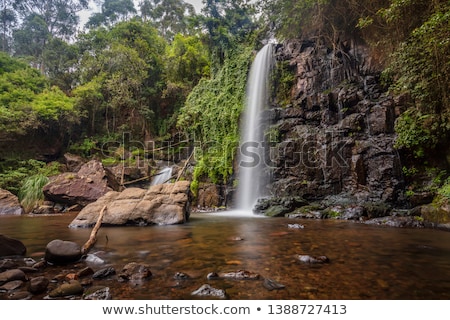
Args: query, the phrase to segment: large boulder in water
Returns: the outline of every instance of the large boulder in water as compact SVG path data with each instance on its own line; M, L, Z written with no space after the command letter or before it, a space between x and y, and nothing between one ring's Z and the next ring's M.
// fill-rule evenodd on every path
M102 163L96 160L91 160L82 166L78 172L70 172L61 174L51 179L51 181L42 189L46 198L57 203L72 205L78 204L84 207L84 206L95 201L110 191L116 191L120 189L120 185L109 170L102 165Z
M18 199L15 195L8 191L3 189L0 189L0 215L20 215L24 213L24 210L20 203Z
M160 225L179 224L187 221L190 213L190 204L191 198L189 181L179 181L179 182L168 184L163 184L152 186L148 189L134 188L128 188L121 192L109 192L95 202L90 204L83 208L75 219L70 223L69 227L73 228L80 227L90 227L94 226L103 207L106 206L106 210L102 221L103 225L110 225L114 226L125 225L150 225L155 224Z
M51 263L56 264L65 264L75 262L79 260L82 256L81 247L77 243L69 241L65 241L57 239L48 243L46 247L45 256L45 260Z
M22 242L18 240L2 235L0 235L0 257L7 256L21 256L25 254L26 252L26 248Z

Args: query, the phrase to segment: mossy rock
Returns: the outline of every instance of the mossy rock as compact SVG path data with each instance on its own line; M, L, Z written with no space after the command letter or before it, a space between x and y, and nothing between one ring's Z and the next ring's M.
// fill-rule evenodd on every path
M432 203L434 204L424 205L421 208L421 215L422 217L425 221L440 224L445 224L450 223L450 204L446 203L439 205Z

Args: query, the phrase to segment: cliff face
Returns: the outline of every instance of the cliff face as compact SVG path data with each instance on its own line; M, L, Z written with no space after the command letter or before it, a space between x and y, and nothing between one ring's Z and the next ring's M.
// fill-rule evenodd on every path
M284 102L274 96L271 109L266 114L271 124L267 134L269 145L266 161L271 167L272 181L268 187L268 193L277 197L300 196L307 200L316 200L338 195L343 199L356 203L367 202L380 202L397 203L402 200L403 188L402 166L399 155L393 146L395 137L394 122L401 110L401 103L388 94L380 84L378 71L373 67L370 57L363 46L352 44L343 44L338 48L328 48L311 41L292 40L276 46L277 67L282 66L293 75L293 85L289 97ZM274 92L279 92L278 86L282 85L278 80L274 86Z

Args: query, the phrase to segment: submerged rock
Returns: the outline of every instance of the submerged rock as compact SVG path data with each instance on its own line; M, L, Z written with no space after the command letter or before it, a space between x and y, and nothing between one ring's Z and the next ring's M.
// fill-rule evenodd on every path
M329 262L329 258L325 256L318 256L302 255L298 255L298 259L302 262L308 264L320 264L327 263Z
M112 295L109 287L95 286L86 290L86 291L83 295L83 300L110 300L112 299Z
M148 279L152 277L152 273L150 269L150 266L145 264L139 264L135 262L134 262L126 264L121 271L118 276L120 281L138 281Z
M204 284L199 288L191 293L194 296L212 297L223 298L221 299L227 298L226 290L214 288L208 284Z
M270 291L275 290L280 290L285 288L285 285L279 283L274 280L267 278L265 278L263 282L263 285L266 289Z
M256 273L251 272L246 270L239 270L235 272L231 272L225 273L222 275L222 277L228 279L247 280L256 280L260 279L260 275Z

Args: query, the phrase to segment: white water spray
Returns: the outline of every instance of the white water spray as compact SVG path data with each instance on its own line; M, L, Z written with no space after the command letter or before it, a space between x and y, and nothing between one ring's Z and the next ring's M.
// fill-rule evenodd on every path
M170 167L166 167L164 168L158 172L152 180L151 183L152 186L165 183L169 181L171 179L172 173L172 168Z
M262 190L266 185L267 173L265 169L263 141L264 141L264 132L267 126L264 122L262 118L263 111L268 108L269 92L269 76L272 68L273 60L273 46L269 43L262 48L257 54L251 67L247 87L247 96L246 107L243 116L243 121L241 125L241 140L240 144L238 177L237 198L236 205L238 210L248 211L252 210L258 198L263 195Z

